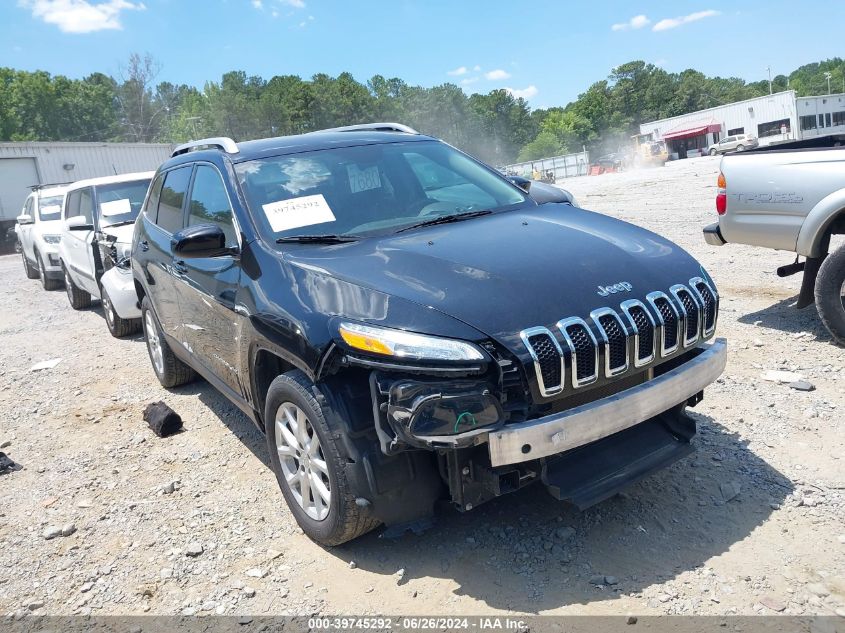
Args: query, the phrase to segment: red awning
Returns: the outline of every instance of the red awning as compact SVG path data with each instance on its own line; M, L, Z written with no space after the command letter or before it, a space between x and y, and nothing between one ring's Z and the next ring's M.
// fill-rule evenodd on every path
M668 132L663 135L663 140L667 140L687 138L704 135L709 132L720 132L722 127L718 124L710 124L681 130Z

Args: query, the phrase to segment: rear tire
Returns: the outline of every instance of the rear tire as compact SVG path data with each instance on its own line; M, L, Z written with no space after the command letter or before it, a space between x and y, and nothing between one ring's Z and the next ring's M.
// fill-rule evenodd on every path
M90 307L91 303L91 297L90 293L80 289L75 285L68 272L66 267L63 267L64 280L66 291L71 307L76 310L81 310Z
M825 258L819 270L815 286L815 302L821 320L838 345L845 346L845 246L843 246Z
M710 155L715 157L717 154L718 153L716 149L711 149L709 153Z
M51 291L58 289L61 285L61 280L48 278L43 260L37 252L34 253L37 259L38 267L38 273L44 290Z
M118 316L115 310L105 287L101 286L101 300L106 323L110 333L116 338L121 338L138 332L141 328L141 319L124 319Z
M335 546L352 540L376 528L381 523L372 517L367 510L356 503L356 495L347 477L348 457L346 450L349 440L344 429L330 427L326 421L329 404L321 405L314 397L313 384L300 370L294 370L277 377L271 384L267 394L264 419L267 443L272 467L288 507L299 525L310 539L327 546Z
M149 298L145 296L142 302L142 321L149 355L155 374L162 386L168 389L188 383L195 379L196 375L195 371L175 356L165 338L158 320L152 308Z
M743 152L745 149L746 148L742 145L738 145L735 149L736 152Z
M37 268L31 265L22 247L21 250L21 255L25 271L26 277L29 279L37 279L39 276L39 272Z

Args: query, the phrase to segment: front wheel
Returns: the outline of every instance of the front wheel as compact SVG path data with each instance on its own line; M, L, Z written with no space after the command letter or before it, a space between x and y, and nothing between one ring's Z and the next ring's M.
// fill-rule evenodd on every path
M196 375L193 369L176 357L166 340L157 318L153 310L149 298L145 296L142 302L142 321L148 352L156 377L165 388L171 388L185 384L193 380Z
M37 279L39 276L39 272L36 267L31 265L22 247L21 250L21 255L23 263L26 276L29 279Z
M109 332L116 338L121 338L135 333L141 329L140 319L122 319L116 312L104 285L101 289L101 298L103 310Z
M356 504L356 497L348 480L342 430L329 428L323 408L312 393L313 385L302 372L295 370L277 377L271 384L268 391L265 410L265 429L271 464L286 502L300 527L313 540L327 546L338 545L356 538L377 527L379 522L371 517L365 509Z
M827 256L820 267L815 286L815 301L818 312L823 323L838 345L845 346L845 245Z
M38 271L41 283L44 290L50 291L58 289L61 285L61 280L49 278L47 275L46 267L43 260L36 251L36 260L38 264Z

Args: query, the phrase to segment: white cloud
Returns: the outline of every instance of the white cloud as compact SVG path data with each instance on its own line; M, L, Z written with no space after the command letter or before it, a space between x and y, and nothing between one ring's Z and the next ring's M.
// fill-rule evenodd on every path
M461 81L461 85L465 86L470 85L479 81L479 77L470 77L462 80Z
M665 58L661 58L654 61L654 65L661 68L666 66L668 62Z
M263 5L262 0L251 0L251 3L253 7L259 10L263 10Z
M654 31L663 31L673 29L683 25L703 19L720 15L720 12L712 9L692 13L685 16L663 19L657 22L652 29Z
M121 12L125 10L142 10L147 9L142 2L131 2L127 0L108 0L103 2L95 3L88 0L18 0L18 6L31 10L33 17L58 26L61 31L68 33L88 33L103 30L119 30L123 28L120 19Z
M481 71L481 66L479 65L475 65L473 68L473 70L477 72Z
M612 24L611 29L614 31L622 31L632 29L636 30L644 27L651 23L646 15L641 14L630 18L631 19L627 22Z
M294 8L301 9L305 8L306 4L305 4L304 0L280 0L280 3L290 6Z
M532 98L538 94L538 90L535 85L531 85L526 88L522 89L515 89L507 87L506 86L505 90L510 93L513 97L518 98L528 99Z
M467 74L468 70L466 66L461 66L452 70L447 72L448 75L453 76L461 76Z
M492 80L497 80L508 79L511 75L506 71L502 69L496 69L485 73L485 79Z

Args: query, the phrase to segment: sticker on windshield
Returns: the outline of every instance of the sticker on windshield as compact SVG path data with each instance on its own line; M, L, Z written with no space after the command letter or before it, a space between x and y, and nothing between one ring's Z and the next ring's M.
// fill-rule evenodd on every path
M336 219L331 209L322 194L317 194L269 203L262 206L271 228L275 233L297 228L335 221Z
M120 199L118 200L101 202L99 206L103 216L112 216L130 213L132 212L130 201L129 199Z
M368 167L362 170L355 164L348 164L347 169L351 193L356 193L368 190L380 188L381 186L379 171L377 166Z
M61 206L57 205L49 205L41 207L40 212L42 215L46 215L61 214Z

